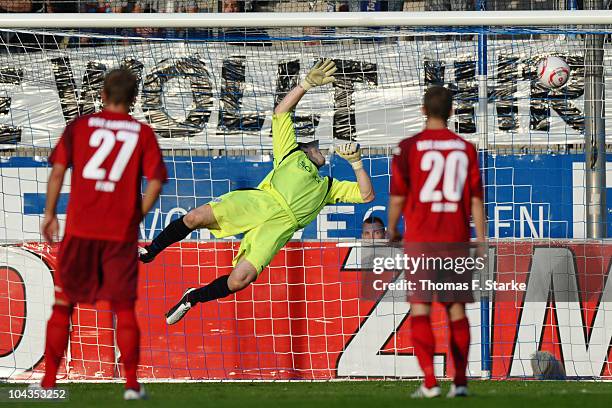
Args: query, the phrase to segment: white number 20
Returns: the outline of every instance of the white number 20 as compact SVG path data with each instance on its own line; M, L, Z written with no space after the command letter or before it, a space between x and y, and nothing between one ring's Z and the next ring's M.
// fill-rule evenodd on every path
M105 169L101 167L104 162L112 151L116 141L123 142L118 154L112 166L108 175L108 180L114 182L119 181L130 159L137 144L139 135L137 133L121 130L116 133L108 129L100 128L92 133L89 140L89 146L98 148L84 167L83 172L83 177L87 179L98 180L104 180L107 175Z
M446 158L438 151L432 150L425 153L422 158L420 166L421 170L430 172L420 192L419 197L420 201L424 203L431 202L458 202L461 198L464 186L467 176L468 158L465 152L457 150L450 152ZM442 191L436 189L442 178Z

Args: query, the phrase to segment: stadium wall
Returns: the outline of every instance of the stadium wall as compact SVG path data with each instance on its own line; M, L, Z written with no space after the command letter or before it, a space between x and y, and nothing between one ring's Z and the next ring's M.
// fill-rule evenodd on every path
M496 155L490 159L490 167L486 169L486 202L489 224L488 236L494 238L585 238L585 211L584 154L525 154L521 155ZM150 240L173 219L231 190L257 186L273 166L268 157L174 157L166 157L169 180L156 207L146 217L141 227L140 239ZM48 170L46 160L26 157L12 157L0 161L0 173L3 199L0 203L0 241L37 241L42 239L39 229L40 218L43 214ZM344 204L326 207L314 222L295 234L294 239L360 239L362 220L373 214L386 220L389 185L389 156L371 156L365 160L365 165L371 175L377 196L375 201L366 205L354 205ZM354 172L343 159L332 158L330 166L323 169L324 173L340 179L354 179ZM607 194L608 212L612 215L612 156L607 161ZM61 194L58 211L61 222L64 218L70 188L68 178ZM212 238L207 230L191 233L189 239L205 240ZM612 236L612 223L608 223L608 236Z
M166 327L162 314L186 287L203 284L231 270L231 260L240 242L236 239L210 241L204 232L170 249L153 264L141 268L138 315L143 331L141 377L155 379L326 379L342 377L417 377L420 373L411 347L407 317L410 304L381 302L359 298L364 276L358 271L357 247L361 220L371 212L384 218L388 187L388 156L366 159L379 195L375 203L356 206L332 206L282 251L253 287L231 299L205 305L189 315L184 325ZM612 377L608 345L612 337L612 280L608 279L612 262L612 247L606 242L573 241L567 238L581 238L577 226L582 226L583 156L567 154L498 156L489 176L493 186L488 186L490 235L510 239L493 242L491 272L498 281L513 280L526 283L530 277L555 273L577 282L576 298L544 302L525 302L526 293L510 292L496 293L491 302L491 337L492 377L531 377L530 354L539 349L549 350L565 362L568 375L575 377ZM0 170L3 199L0 214L2 237L22 245L0 247L1 300L0 333L0 378L27 379L40 375L45 325L52 301L56 249L41 243L38 231L44 200L48 168L45 160L15 157L1 161ZM172 177L157 208L148 214L141 228L141 239L149 239L174 217L229 190L255 185L270 168L270 163L242 158L172 157L166 163ZM74 316L65 379L112 379L121 376L118 353L114 345L113 319L105 304L97 309L83 304ZM481 376L481 349L480 304L476 303L469 310L472 325L471 376ZM452 375L451 359L446 358L446 324L441 310L437 308L435 326L438 345L436 367L439 375ZM344 161L333 160L330 172L337 178L351 178L351 171ZM68 184L62 191L62 213L70 190ZM553 286L539 288L555 299Z
M176 326L166 326L163 314L186 287L201 284L230 271L232 255L236 253L238 243L224 242L184 243L169 249L153 264L141 267L137 313L142 331L142 354L139 374L142 378L179 380L202 379L266 380L356 378L414 378L420 375L410 340L410 329L406 319L410 310L409 303L366 300L360 296L365 276L358 270L358 247L339 247L335 242L293 242L282 250L253 286L232 298L199 306ZM612 247L606 244L565 241L496 242L490 250L495 277L500 282L528 282L527 292L496 291L491 306L491 349L493 378L532 377L530 355L537 350L548 350L564 363L568 376L576 378L612 378L612 358L609 347L612 336L612 281L609 277L612 263ZM52 300L55 249L38 243L17 247L0 247L0 258L9 261L0 268L8 279L2 281L2 310L10 310L0 319L0 377L14 380L39 378L43 368L44 332ZM73 315L70 345L62 374L65 380L110 380L121 376L118 352L114 343L114 322L107 306L102 301L97 310L82 304ZM432 326L437 340L436 367L438 375L449 376L453 373L451 359L447 357L448 330L443 310L435 308ZM480 308L476 302L468 308L472 340L469 367L470 376L481 376ZM550 284L555 277L571 282L582 289L569 298L557 284ZM550 302L529 300L535 292L550 293Z

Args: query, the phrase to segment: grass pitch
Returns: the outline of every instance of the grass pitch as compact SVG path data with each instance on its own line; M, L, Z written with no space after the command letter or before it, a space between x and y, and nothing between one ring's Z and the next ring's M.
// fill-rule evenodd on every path
M454 407L486 408L561 407L610 407L612 403L612 382L547 382L525 381L472 381L469 388L474 395L468 398L449 400L443 397L435 400L411 400L409 394L418 387L419 382L379 381L353 381L339 382L242 383L145 383L150 398L146 401L122 401L123 388L121 384L61 384L59 388L67 388L70 393L69 401L49 402L3 402L1 406L9 408L22 406L47 407L109 407L128 406L184 408L191 407L207 407L222 408L229 407L250 408L255 407L278 408L328 408ZM0 384L0 390L5 394L7 388L24 388L24 384ZM449 389L449 383L442 383L444 394Z

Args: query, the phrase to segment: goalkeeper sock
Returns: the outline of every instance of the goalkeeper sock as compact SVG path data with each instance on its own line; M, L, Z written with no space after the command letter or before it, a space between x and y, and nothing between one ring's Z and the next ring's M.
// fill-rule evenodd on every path
M156 237L148 248L156 255L167 247L186 238L193 230L186 226L183 220L183 216L178 219L173 221L165 227L161 233Z
M470 343L470 333L468 319L465 317L459 320L450 322L450 343L451 353L455 370L454 384L458 386L463 386L467 385L466 368L467 368L469 347Z
M232 293L228 286L228 281L229 275L225 275L216 279L207 285L203 287L197 289L191 292L187 295L188 299L191 304L206 302L217 299L226 297Z
M135 315L133 302L130 301L126 302L115 302L111 305L117 319L116 328L116 337L117 345L121 354L121 361L123 364L126 379L125 388L138 391L140 386L137 380L137 366L139 361L140 341L140 330Z
M47 325L45 353L45 374L41 383L42 388L51 388L56 386L56 377L60 362L66 349L69 337L69 330L70 318L72 311L72 307L63 305L54 305L52 313Z
M431 388L437 385L437 381L434 374L434 368L433 363L435 348L435 342L431 325L430 317L426 315L422 316L413 316L411 319L411 328L414 351L424 375L424 384L426 388Z

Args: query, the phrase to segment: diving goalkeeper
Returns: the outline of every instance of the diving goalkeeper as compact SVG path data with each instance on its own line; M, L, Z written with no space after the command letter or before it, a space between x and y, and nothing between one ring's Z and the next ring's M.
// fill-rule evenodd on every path
M166 313L167 324L176 324L195 304L222 298L245 288L253 282L279 251L291 238L295 232L309 224L326 205L340 202L351 203L365 203L374 200L374 192L369 176L363 168L359 144L347 143L336 148L336 153L351 163L356 175L357 182L343 181L319 175L319 170L326 162L316 142L297 143L292 116L292 110L310 88L333 83L336 69L334 61L326 60L316 64L301 83L289 92L274 110L272 121L273 149L273 169L259 185L257 189L232 191L209 203L193 210L168 225L153 241L150 245L140 249L139 259L144 263L150 262L166 247L183 239L195 229L207 228L218 238L244 233L238 253L233 261L234 268L230 274L219 277L204 287L187 289L178 303Z

